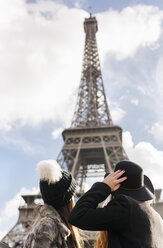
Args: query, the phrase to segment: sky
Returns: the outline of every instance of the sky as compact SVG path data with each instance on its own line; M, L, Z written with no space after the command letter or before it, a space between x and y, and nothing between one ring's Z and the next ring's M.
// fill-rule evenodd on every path
M104 85L109 107L114 124L123 127L123 146L129 158L143 167L144 171L151 179L156 188L163 188L163 103L163 0L99 0L62 0L26 0L0 0L0 129L0 166L1 170L0 177L0 237L3 237L16 222L18 217L18 206L25 203L21 198L21 194L37 193L39 181L36 171L36 165L40 160L56 159L62 147L63 143L61 132L65 128L70 127L74 111L81 73L84 44L84 35L83 24L84 18L89 17L89 10L97 18L98 24L97 40Z

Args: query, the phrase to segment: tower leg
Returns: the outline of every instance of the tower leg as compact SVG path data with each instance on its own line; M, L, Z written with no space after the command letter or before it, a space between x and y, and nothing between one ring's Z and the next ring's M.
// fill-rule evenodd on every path
M109 160L108 157L105 145L104 146L104 142L102 138L102 143L104 154L106 165L106 171L111 172L113 171Z

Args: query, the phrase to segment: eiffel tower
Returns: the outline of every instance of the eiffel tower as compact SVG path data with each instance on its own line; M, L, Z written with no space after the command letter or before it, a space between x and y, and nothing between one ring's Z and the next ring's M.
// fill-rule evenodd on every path
M85 19L84 24L84 30L86 34L84 53L82 72L81 81L79 89L77 102L71 126L69 129L65 129L62 134L64 140L64 144L57 160L63 169L67 169L71 172L78 182L79 188L78 194L81 195L84 193L86 179L90 177L98 177L103 176L105 172L109 172L113 170L116 163L122 160L129 160L122 146L122 131L121 127L114 125L110 115L105 93L99 59L96 41L96 33L98 30L97 22L96 18L91 16ZM16 225L0 240L15 248L22 248L23 244L28 232L31 228L33 222L37 217L38 212L34 209L37 205L35 202L36 199L40 199L41 195L26 195L22 196L26 203L24 206L19 207L19 217ZM156 190L156 202L153 207L158 211L163 219L163 202L160 202L160 198L161 190ZM86 232L81 234L90 241L94 241L96 234L89 232L88 237ZM85 247L94 247L92 242L89 243L85 242Z
M41 199L41 195L39 194L35 194L37 195L22 195L23 200L24 198L25 204L25 205L19 207L19 215L17 223L13 226L9 232L3 237L1 241L13 248L23 248L23 245L28 233L31 229L33 223L38 216L38 212L36 209L36 208L39 203L34 202ZM0 245L0 247L3 247L1 244Z
M85 19L84 23L85 39L84 56L83 60L81 80L79 88L77 102L72 122L70 128L63 130L62 135L64 140L64 144L61 151L58 156L57 161L63 169L68 169L77 181L79 188L78 194L81 195L84 193L87 178L92 177L99 177L103 176L105 172L111 172L114 168L116 163L122 160L129 160L122 146L122 128L113 124L109 110L104 88L96 40L96 33L98 30L97 19L90 14L90 17Z

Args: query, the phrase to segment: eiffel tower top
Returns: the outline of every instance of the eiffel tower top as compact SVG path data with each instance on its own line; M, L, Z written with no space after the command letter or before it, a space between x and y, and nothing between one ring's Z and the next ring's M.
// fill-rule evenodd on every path
M78 93L78 97L75 111L72 122L71 127L95 127L108 126L113 125L108 106L105 93L102 76L97 46L96 39L96 33L98 30L97 19L90 14L90 17L85 19L84 24L84 30L86 34L85 43L83 63L82 70L81 80Z

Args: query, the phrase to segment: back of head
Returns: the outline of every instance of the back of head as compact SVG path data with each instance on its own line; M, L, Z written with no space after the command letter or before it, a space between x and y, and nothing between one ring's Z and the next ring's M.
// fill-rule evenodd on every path
M62 170L58 163L54 160L43 160L45 161L40 161L37 165L37 171L40 177L40 190L44 203L48 204L56 208L57 209L66 205L71 199L75 192L76 188L76 183L74 179L71 174L67 172Z
M131 197L139 201L145 201L152 200L154 197L154 188L151 181L150 180L143 172L143 168L139 165L131 161L122 161L116 164L115 171L122 170L126 171L125 172L121 177L122 177L126 176L127 178L128 179L122 182L120 188L116 191L115 191L114 195L121 194L123 194Z

